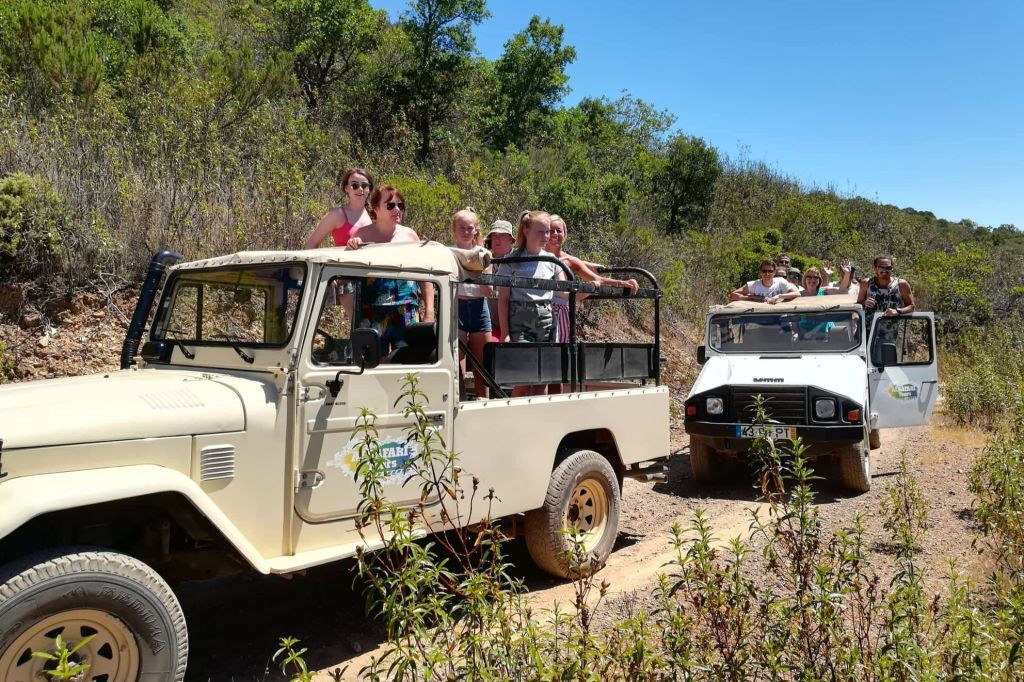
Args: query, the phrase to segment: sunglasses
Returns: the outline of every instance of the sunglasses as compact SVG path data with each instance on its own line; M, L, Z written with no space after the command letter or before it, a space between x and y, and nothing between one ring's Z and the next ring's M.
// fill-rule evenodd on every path
M802 278L798 275L790 275L788 278L789 280L798 281Z
M371 185L366 182L360 182L354 181L349 184L350 189L357 190L361 189L365 190L370 189Z
M761 269L763 270L759 270L760 274L774 274L775 270Z
M875 270L879 270L890 271L894 268L890 265L891 266L876 266Z
M820 280L820 277L811 275L809 275L805 277L807 278L805 279L812 280Z
M405 206L404 202L398 201L399 202L393 201L389 201L385 203L386 210L392 210L397 207L400 211L405 211Z

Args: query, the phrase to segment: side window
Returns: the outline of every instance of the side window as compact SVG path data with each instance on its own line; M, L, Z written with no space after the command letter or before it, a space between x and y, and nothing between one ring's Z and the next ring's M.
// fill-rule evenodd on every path
M877 364L883 364L883 345L891 344L895 348L896 365L929 365L933 360L932 331L930 321L926 318L895 317L889 318L878 318L871 351L873 362Z
M350 342L353 325L353 314L355 302L355 294L359 281L335 276L329 281L323 299L312 339L311 357L314 364L324 365L351 364L351 349Z
M439 328L436 318L439 294L437 285L414 280L375 277L361 278L334 277L330 280L326 289L312 340L311 357L314 363L325 365L352 364L351 337L354 329L369 328L378 331L380 341L381 364L422 365L435 363L438 356ZM435 319L427 321L425 299L428 294L432 299Z

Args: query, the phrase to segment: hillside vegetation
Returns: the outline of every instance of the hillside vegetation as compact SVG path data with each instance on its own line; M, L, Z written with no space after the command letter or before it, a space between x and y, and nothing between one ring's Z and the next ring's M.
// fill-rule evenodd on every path
M191 259L235 249L298 247L325 209L338 202L341 172L356 162L403 188L409 204L407 222L423 234L444 239L450 214L464 205L474 205L486 221L514 217L525 207L540 207L567 217L571 249L604 261L638 261L662 275L676 309L693 314L753 273L759 257L789 251L798 266L827 257L851 256L864 268L878 252L888 252L951 330L1012 311L1024 293L1024 242L1013 226L985 227L803 185L778 170L741 158L727 158L706 141L673 128L673 116L627 94L559 105L571 86L564 69L577 58L561 27L536 16L508 41L494 62L478 56L472 28L488 16L485 0L416 0L395 23L363 0L9 0L0 9L0 252L3 278L62 286L86 284L101 271L132 279L157 247L175 248Z

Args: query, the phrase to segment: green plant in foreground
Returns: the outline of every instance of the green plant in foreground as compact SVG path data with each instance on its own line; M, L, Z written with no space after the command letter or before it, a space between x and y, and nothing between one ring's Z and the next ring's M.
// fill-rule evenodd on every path
M53 652L37 651L32 653L33 657L41 658L54 663L54 667L44 671L50 679L74 682L81 679L91 666L79 662L75 658L75 654L85 646L93 639L94 635L85 637L69 649L61 634L56 635L54 642L54 648Z
M531 606L521 583L509 577L502 549L504 537L485 514L470 516L480 482L467 478L426 419L415 377L410 376L404 398L412 426L407 435L417 445L406 483L420 485L421 501L412 508L400 509L382 498L386 471L371 412L361 414L358 480L363 497L359 520L366 545L380 550L359 554L359 571L367 587L368 609L385 623L389 638L384 652L360 672L368 680L472 679L477 680L813 680L866 681L954 679L1017 680L1024 675L1020 641L1024 626L1024 572L1020 571L1019 519L1024 517L1023 429L989 446L971 478L979 500L978 518L1006 564L985 585L974 585L953 567L947 589L929 594L919 553L927 522L925 501L910 460L904 456L887 494L882 510L896 567L890 583L883 584L869 561L866 525L859 516L833 534L825 531L815 503L814 476L800 442L784 445L764 438L755 443L752 462L758 473L758 489L766 510L752 515L749 538L716 539L711 519L698 508L688 526L674 525L670 533L674 555L645 601L612 624L601 617L609 596L609 584L595 575L573 581L573 602L540 611ZM296 640L284 640L276 658L285 657L294 680L310 679ZM587 558L582 541L570 527L570 559L581 563ZM771 406L761 400L755 421L767 423ZM464 521L483 517L466 530Z

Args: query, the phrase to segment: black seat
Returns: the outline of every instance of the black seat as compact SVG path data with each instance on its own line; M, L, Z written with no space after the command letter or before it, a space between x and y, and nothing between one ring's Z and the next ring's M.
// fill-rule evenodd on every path
M406 364L413 365L432 364L436 361L438 341L434 322L411 323L406 330L404 342L390 353L384 360L384 364Z

